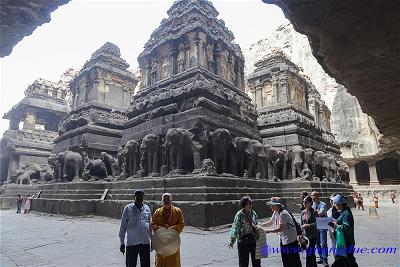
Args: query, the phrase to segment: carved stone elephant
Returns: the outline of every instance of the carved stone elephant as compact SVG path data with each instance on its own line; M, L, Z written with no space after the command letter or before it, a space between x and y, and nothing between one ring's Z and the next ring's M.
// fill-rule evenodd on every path
M125 145L120 155L122 162L122 172L124 177L129 177L135 175L136 175L140 167L140 142L135 140L129 140Z
M243 137L236 137L232 140L233 148L234 146L234 151L231 156L232 156L231 161L233 163L231 167L232 171L232 174L237 175L235 176L243 177L245 172L249 170L249 166L250 156L252 152L251 141L249 138Z
M305 161L305 153L304 149L300 146L295 146L286 153L286 157L291 167L291 172L292 180L296 178L301 177L301 176Z
M65 151L64 154L63 175L63 180L66 181L71 181L75 178L79 178L81 175L84 165L83 161L83 157L79 153L70 151Z
M119 176L118 172L117 163L113 156L112 156L106 152L101 152L100 159L104 162L107 172L107 174L113 176L111 177L116 177L118 174Z
M212 132L210 136L212 145L212 159L215 165L218 174L224 173L227 172L227 167L226 169L227 163L226 165L227 161L228 150L231 145L232 139L230 132L226 129L220 128Z
M57 177L56 182L64 182L64 164L65 152L60 152L62 153L57 154L57 158L55 172L57 172L57 176L54 177Z
M141 151L141 176L159 176L160 174L159 158L160 154L160 150L159 137L153 134L148 134L143 138L140 149Z
M323 178L325 178L329 179L329 163L327 159L327 155L325 152L321 151L316 151L314 154L314 171L315 169L314 175L320 179L318 180L323 180Z
M328 166L327 167L329 175L328 179L332 180L336 180L337 173L337 169L336 160L334 156L330 154L326 154L326 158Z
M342 161L337 161L338 169L337 168L338 172L339 180L341 182L349 183L350 182L349 171L349 167L346 162Z
M285 158L286 150L279 148L272 147L271 145L267 144L268 145L264 145L265 152L268 165L268 179L272 180L277 181L280 179L286 179L287 177L286 163Z
M250 160L248 174L249 177L257 177L258 173L262 179L266 179L267 177L267 159L265 150L265 146L257 140L251 140L250 145Z
M194 161L192 135L188 130L179 128L172 128L167 131L164 144L167 162L168 169L173 172L178 173L182 173L189 172L193 171L194 167Z
M106 166L102 159L92 159L87 163L84 169L82 177L86 181L91 179L94 178L95 180L107 178L108 174Z
M60 179L59 170L57 167L57 154L50 154L50 156L48 158L48 163L51 168L52 168L53 172L53 179L51 180L58 181Z

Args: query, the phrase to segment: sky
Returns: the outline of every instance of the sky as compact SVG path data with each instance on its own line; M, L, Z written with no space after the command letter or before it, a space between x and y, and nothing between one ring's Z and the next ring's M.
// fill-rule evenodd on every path
M121 1L103 0L73 0L51 13L51 21L37 28L32 35L26 37L16 45L10 55L0 59L0 113L3 114L24 97L24 90L38 78L44 78L55 82L59 80L61 75L70 67L79 70L90 57L92 53L108 41L114 43L120 48L122 57L131 65L131 70L138 67L137 58L154 29L158 27L162 19L167 17L167 12L174 0L129 0ZM281 24L288 23L278 6L265 4L260 0L211 0L219 13L219 18L224 20L227 27L234 33L237 43L243 48L247 47L265 37ZM9 126L8 120L1 119L0 136Z

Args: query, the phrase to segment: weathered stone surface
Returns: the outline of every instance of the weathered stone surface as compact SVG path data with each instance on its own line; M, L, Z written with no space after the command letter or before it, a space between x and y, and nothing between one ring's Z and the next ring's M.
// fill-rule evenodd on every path
M391 142L388 146L388 150L394 150L400 148L400 125L398 117L400 107L396 100L400 97L399 80L400 67L398 61L400 37L399 33L400 23L398 16L400 9L400 3L396 1L377 1L373 0L363 1L362 5L358 1L342 2L331 0L327 1L307 0L262 0L266 3L275 4L281 7L286 16L300 33L307 35L314 55L325 70L347 88L349 92L356 97L364 111L373 117L379 129Z
M29 1L21 0L3 0L0 4L0 34L1 38L0 47L0 58L9 55L16 44L26 36L31 35L34 30L39 26L50 21L50 13L57 9L60 6L69 2L71 0L27 0Z

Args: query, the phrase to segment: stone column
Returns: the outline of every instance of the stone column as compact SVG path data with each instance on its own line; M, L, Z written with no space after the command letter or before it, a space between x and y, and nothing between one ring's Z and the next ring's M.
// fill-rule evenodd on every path
M355 167L353 166L349 166L349 172L350 184L353 185L358 185L357 179L356 178Z
M19 127L20 119L15 117L11 117L9 121L9 129L15 130L19 130Z
M199 33L197 32L196 31L194 36L195 52L195 66L199 66L200 64L200 42Z
M371 163L369 163L370 182L370 186L377 185L379 185L379 181L377 175L376 169L375 162Z
M241 86L241 62L239 58L236 58L235 75L235 84L238 88L242 89Z
M178 51L174 43L171 44L170 61L170 76L171 76L177 73L177 59Z
M216 73L215 71L216 75L220 76L221 72L221 45L219 44L217 44L217 48L215 50L215 56L214 56L216 64L215 65Z
M186 40L184 45L185 49L186 57L186 61L185 66L186 64L185 70L188 70L190 67L190 43L187 37L187 40Z
M36 125L36 113L32 111L28 111L26 115L26 116L23 127L24 131L26 129L34 130Z

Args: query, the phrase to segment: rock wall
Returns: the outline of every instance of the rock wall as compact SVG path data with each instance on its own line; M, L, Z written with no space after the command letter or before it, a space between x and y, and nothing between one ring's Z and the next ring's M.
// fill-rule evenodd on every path
M273 49L278 49L282 51L287 55L289 59L300 67L305 75L309 77L320 93L322 98L332 112L331 117L331 123L332 131L342 148L343 156L348 158L376 154L379 150L378 146L379 142L380 134L372 118L364 113L362 111L357 99L349 94L346 89L327 74L320 65L312 54L309 42L306 36L296 32L291 24L286 24L279 27L264 39L253 44L248 48L243 51L246 63L245 70L246 75L250 73L255 69L254 64Z

